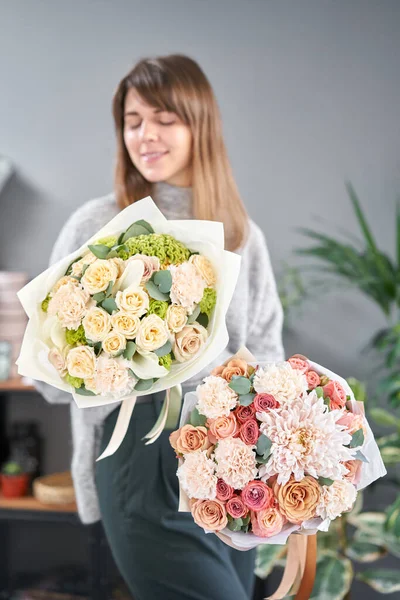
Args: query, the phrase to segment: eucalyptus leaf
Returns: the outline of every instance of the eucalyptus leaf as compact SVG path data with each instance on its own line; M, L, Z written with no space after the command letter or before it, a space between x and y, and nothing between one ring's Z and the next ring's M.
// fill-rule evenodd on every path
M152 298L156 300L163 301L168 301L169 299L169 295L165 293L161 292L157 285L152 281L147 281L145 285L146 289L150 296Z
M233 521L228 523L228 527L231 531L236 532L240 531L242 526L242 519L234 519Z
M154 380L153 378L151 379L139 379L135 386L135 391L146 391L150 389L153 385L154 384Z
M133 237L136 237L140 235L149 235L150 231L145 227L139 224L135 223L134 222L127 230L122 238L121 242L124 243L129 239Z
M114 298L110 297L105 300L101 303L102 308L105 310L111 315L114 311L118 310L118 308Z
M83 276L90 265L88 264L84 264L82 271L81 277L83 277Z
M255 393L250 393L248 394L240 395L239 400L241 406L247 406L251 405L256 395Z
M355 461L356 460L360 460L360 461L365 463L369 463L369 459L359 450L357 450L353 457Z
M96 245L89 245L88 247L95 256L100 259L106 259L111 249L107 246L102 244L98 244Z
M163 346L153 351L159 357L165 356L165 355L169 354L172 348L172 345L170 341L167 341Z
M172 285L172 275L170 270L167 269L165 270L156 271L152 279L154 283L159 289L161 293L166 294L170 292Z
M330 486L335 482L332 479L323 477L319 477L318 479L318 483L322 486Z
M318 398L324 397L323 396L323 388L319 386L315 388L315 392L316 392Z
M106 290L105 291L105 296L107 297L111 294L113 286L114 286L114 282L112 281L110 281L108 285Z
M193 312L188 318L187 323L191 324L191 323L195 322L198 317L200 313L200 305L197 305Z
M204 313L200 313L197 319L197 323L198 323L204 327L206 328L208 327L209 319L208 315Z
M114 248L112 248L109 252L106 258L109 259L113 258L118 257L118 253L116 249Z
M124 358L128 359L126 360L131 360L136 351L136 343L132 341L128 341L126 347L124 351Z
M152 227L147 221L143 220L139 220L135 222L135 225L141 226L145 228L150 233L154 233L154 229Z
M106 296L105 292L98 292L92 296L94 300L95 300L97 304L99 304L105 300Z
M358 429L352 436L352 438L350 444L350 448L354 448L362 446L364 442L364 434L362 429Z
M265 457L264 456L256 455L256 462L259 464L267 464L269 462L270 458L269 456Z
M265 458L270 454L272 445L272 441L266 436L262 433L259 438L256 445L257 454L262 456Z
M251 387L251 383L249 379L243 376L233 376L229 385L230 388L240 395L246 395L250 393Z
M208 418L204 415L200 415L200 414L197 409L198 408L194 408L190 414L190 424L195 427L197 427L204 426Z
M75 393L86 396L93 396L97 395L93 392L87 389L83 386L79 388L75 388Z
M95 350L95 354L97 357L100 353L102 348L102 343L101 341L93 344L94 352Z

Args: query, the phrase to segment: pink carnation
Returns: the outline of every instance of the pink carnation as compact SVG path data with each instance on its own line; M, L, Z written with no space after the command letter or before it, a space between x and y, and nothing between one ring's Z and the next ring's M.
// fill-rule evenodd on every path
M239 433L240 438L245 444L250 445L255 445L257 442L260 433L258 424L255 419L250 419L241 425Z
M239 495L235 495L227 502L225 507L228 514L235 518L235 519L244 517L248 514L248 509Z
M323 387L324 396L330 398L330 407L332 410L339 409L344 407L347 399L345 390L339 382L335 380L331 380L328 384Z
M275 498L272 489L265 483L259 480L253 480L245 486L242 492L242 499L245 505L251 510L255 512L269 508L275 504Z
M271 409L275 409L280 407L280 403L275 399L273 395L266 393L260 393L255 396L253 403L256 412L265 412Z
M225 502L231 499L234 495L234 488L227 484L224 480L220 478L217 482L216 491L216 498L222 502Z

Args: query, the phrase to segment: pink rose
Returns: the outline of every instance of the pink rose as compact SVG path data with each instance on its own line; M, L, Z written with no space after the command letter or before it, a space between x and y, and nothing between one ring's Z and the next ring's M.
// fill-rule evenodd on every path
M315 371L309 370L306 374L307 381L309 390L313 390L314 389L320 385L321 381L320 377Z
M229 437L234 437L238 433L239 429L239 425L236 420L235 416L232 411L228 416L219 417L215 419L208 419L207 426L209 427L208 436L211 443L216 444L217 440L222 439Z
M222 479L218 479L216 489L216 498L222 502L225 502L229 500L233 497L234 493L234 488L229 485Z
M361 479L361 472L362 462L358 460L351 460L344 463L343 462L344 466L348 469L348 473L344 474L344 479L357 486Z
M277 507L271 507L260 511L251 513L251 521L253 534L262 537L271 537L278 534L286 522L286 520Z
M260 393L255 396L253 403L256 412L265 412L271 409L275 409L280 407L279 402L271 394L265 393Z
M236 417L238 421L242 424L246 421L250 419L255 418L254 417L256 410L254 404L252 404L248 406L240 406L236 409L234 411Z
M246 516L248 512L248 508L244 505L243 501L239 495L234 495L226 504L226 510L229 515L236 519L241 518Z
M351 435L362 428L365 437L366 435L366 430L364 418L361 414L355 414L351 412L345 412L343 416L337 421L338 424L346 427Z
M290 358L289 358L287 362L291 365L293 369L298 370L302 373L304 374L309 370L310 366L307 360L299 355L295 355Z
M253 480L246 485L242 491L242 499L246 507L255 512L257 512L269 508L275 504L275 498L272 489L265 483L259 480Z
M257 421L254 419L250 419L241 425L239 435L240 439L247 445L256 445L259 435L259 429Z
M339 382L335 380L330 380L328 384L323 387L324 397L330 397L330 407L332 410L341 408L345 406L347 399L345 390Z

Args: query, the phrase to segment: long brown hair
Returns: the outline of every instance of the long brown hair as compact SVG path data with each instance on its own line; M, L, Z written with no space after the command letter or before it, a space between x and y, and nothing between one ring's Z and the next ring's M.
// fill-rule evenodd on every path
M152 193L152 184L145 179L131 161L124 142L124 111L126 95L129 89L134 88L143 100L151 106L175 113L191 130L193 139L192 158L192 185L194 218L224 222L226 249L235 250L242 246L247 235L248 217L234 180L222 134L222 125L218 105L210 83L197 63L185 55L171 55L162 57L141 59L136 65L120 82L113 99L113 111L117 140L117 156L115 182L117 202L120 209Z

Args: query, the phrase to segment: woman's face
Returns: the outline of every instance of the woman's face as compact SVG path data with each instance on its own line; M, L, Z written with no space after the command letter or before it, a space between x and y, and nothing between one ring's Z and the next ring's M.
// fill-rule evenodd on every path
M137 93L135 89L131 88L126 95L124 111L124 142L132 162L147 181L154 183L164 181L176 186L189 187L192 183L191 169L192 147L192 135L189 127L182 122L175 113L163 111L146 104Z

